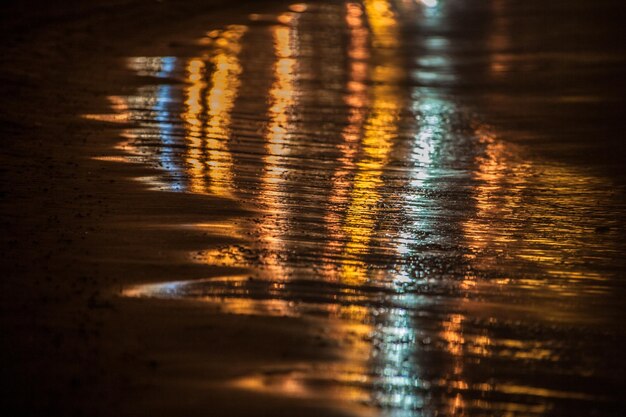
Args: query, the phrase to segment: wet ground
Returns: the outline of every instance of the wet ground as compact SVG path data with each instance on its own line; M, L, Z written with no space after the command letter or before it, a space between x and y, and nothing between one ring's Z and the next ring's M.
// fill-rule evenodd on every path
M626 364L623 354L626 201L621 122L624 48L616 37L618 2L547 2L432 0L363 0L241 7L199 38L183 40L162 56L125 56L122 60L138 88L127 94L111 87L108 113L84 111L85 123L112 122L121 125L123 138L114 154L89 155L106 166L129 162L157 168L136 179L165 199L180 193L180 213L175 204L166 205L170 221L149 226L210 236L205 248L183 243L176 253L185 268L210 268L205 275L144 270L139 281L115 283L113 304L123 310L154 301L166 323L170 301L191 305L197 315L220 313L255 323L258 317L286 327L302 322L303 351L332 349L336 356L307 360L275 359L260 368L221 382L240 390L279 398L333 404L346 413L389 416L482 415L556 416L621 415ZM268 348L251 330L230 339ZM188 214L183 202L201 198L207 209ZM203 367L204 357L187 356L188 367ZM194 339L181 322L180 338ZM132 196L121 195L132 213Z
M204 279L149 282L124 288L123 296L201 300L235 314L270 316L321 317L345 357L338 363L285 368L240 379L240 387L283 395L334 399L362 404L385 415L607 415L618 403L625 373L623 354L624 197L618 139L604 138L611 125L598 127L599 102L610 119L620 98L596 75L615 76L624 56L615 53L616 44L605 44L605 50L590 49L604 35L598 27L580 37L578 22L561 15L582 12L567 2L550 3L368 0L361 2L316 2L291 5L276 13L255 14L211 30L197 42L200 52L178 56L127 57L128 69L149 80L131 96L110 96L113 114L86 117L133 122L120 146L130 160L160 167L160 175L140 178L156 189L217 196L238 201L253 213L210 224L186 225L237 239L237 243L187 253L189 262L229 267L229 273ZM608 13L611 3L590 8L595 13ZM599 161L597 154L608 149L611 156Z

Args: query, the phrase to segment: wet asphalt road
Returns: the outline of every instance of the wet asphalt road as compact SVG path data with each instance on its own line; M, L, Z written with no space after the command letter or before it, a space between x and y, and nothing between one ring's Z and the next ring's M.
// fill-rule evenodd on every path
M203 299L238 314L324 317L331 336L342 343L346 360L328 367L294 369L264 376L260 384L279 395L326 396L364 404L382 415L618 415L626 372L624 354L624 183L620 123L623 50L613 36L616 2L427 1L368 0L361 2L328 1L294 5L276 14L250 14L245 24L225 24L196 42L204 46L197 55L127 58L129 69L148 81L132 96L110 98L118 117L136 124L125 132L128 159L161 167L161 176L142 179L158 189L213 195L235 200L254 214L198 227L238 238L244 243L188 254L190 262L231 266L234 274L200 281L177 281L126 288L125 296Z

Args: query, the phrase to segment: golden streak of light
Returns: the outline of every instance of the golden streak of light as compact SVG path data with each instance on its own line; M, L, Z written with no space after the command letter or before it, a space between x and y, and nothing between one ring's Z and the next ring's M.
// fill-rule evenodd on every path
M463 334L463 322L465 318L462 314L451 314L446 321L442 322L443 331L440 333L441 337L447 344L446 350L453 356L452 361L452 375L444 379L443 384L446 386L455 386L457 389L464 390L468 388L468 383L462 379L464 364L464 348L466 340ZM463 396L459 393L455 397L450 399L448 406L450 411L450 415L458 415L463 412L466 406ZM485 339L479 342L486 342Z
M131 119L131 112L128 106L127 100L122 97L118 96L108 96L107 99L109 102L109 106L115 113L95 114L83 114L82 117L91 120L101 121L115 123L128 123Z
M332 188L329 198L329 202L336 206L343 204L349 200L349 195L352 184L350 176L354 169L365 121L366 106L368 105L368 89L366 83L368 72L368 63L359 60L369 57L369 48L368 44L369 34L365 24L362 6L356 3L346 3L346 22L349 29L350 41L348 48L348 54L350 58L348 78L348 93L345 98L345 102L349 107L348 124L344 129L342 134L344 142L339 145L341 153L340 161L342 166L334 173L331 183ZM325 220L331 239L325 248L328 256L340 249L344 234L341 225L342 214L337 210L333 209L326 212ZM334 280L335 270L328 265L326 273L328 279Z
M362 151L363 157L357 164L349 205L343 227L343 233L347 238L347 243L344 249L342 272L343 280L350 284L358 284L367 281L367 265L361 259L368 251L376 223L376 217L381 196L378 190L383 184L381 177L398 131L397 121L401 109L402 97L399 87L393 83L403 71L397 52L400 39L396 20L389 1L364 1L365 11L369 22L372 43L375 48L393 48L379 53L386 64L374 66L371 75L372 79L380 82L371 88L371 109L363 128ZM351 19L357 19L355 12Z
M369 400L367 390L358 387L365 384L369 381L367 376L361 373L361 369L353 369L350 365L330 366L322 363L314 367L309 366L291 367L283 372L276 372L247 376L231 381L231 385L235 388L289 397L338 401L342 403L364 403ZM327 378L329 374L336 375L336 379L332 379L336 385L330 390L317 386L316 381ZM367 411L363 414L359 413L354 415L372 415Z
M298 34L296 29L298 18L298 14L290 13L289 25L272 27L273 46L276 59L273 68L274 80L268 94L269 100L268 117L269 121L264 133L266 154L263 159L264 169L261 180L259 199L268 213L272 213L272 216L264 216L262 221L259 225L260 240L267 246L269 255L265 261L270 268L275 277L286 277L287 273L282 262L278 259L279 255L284 249L284 245L281 235L289 216L285 203L280 195L285 184L289 168L285 166L284 157L290 153L290 132L292 128L292 112L297 102L296 97L297 91L296 78L298 61L296 57L297 53Z
M215 297L205 300L211 302L219 301L221 311L228 314L247 315L269 316L278 317L300 317L299 311L295 310L289 301L277 299L271 299L259 300L251 298L236 298L220 299L218 300Z
M184 99L185 110L182 114L182 119L187 123L187 129L186 140L189 144L186 148L186 168L188 172L189 182L189 191L197 193L207 192L207 185L204 170L203 156L202 152L203 144L204 129L201 115L203 112L203 105L202 94L206 87L203 76L205 69L205 64L203 60L196 58L188 61L186 69L187 79L190 83L185 92L185 101Z
M242 70L238 57L241 47L241 40L246 31L246 26L232 25L222 32L213 34L215 39L214 46L207 59L213 69L208 85L205 80L207 65L204 60L197 58L189 60L186 70L189 85L186 89L185 103L186 109L182 116L187 125L188 133L186 138L189 144L188 148L187 163L190 173L190 191L208 193L227 198L233 198L233 161L228 145L231 133L230 128L232 113L240 85L240 77Z
M443 330L441 334L442 339L448 344L448 351L455 356L460 356L463 352L463 346L465 342L462 331L462 324L464 317L459 314L453 314L442 324Z
M390 2L386 0L365 0L364 4L372 34L372 43L375 48L394 48L399 45L400 39L398 29L398 23Z
M497 385L496 389L501 392L514 395L530 395L538 397L553 398L587 400L597 400L598 397L589 394L565 391L560 391L528 386L524 386L505 384Z

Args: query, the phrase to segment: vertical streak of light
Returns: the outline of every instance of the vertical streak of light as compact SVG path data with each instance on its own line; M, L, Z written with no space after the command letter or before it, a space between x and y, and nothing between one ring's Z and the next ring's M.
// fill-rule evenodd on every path
M397 274L394 278L394 284L401 285L416 279L411 274L411 266L408 259L414 252L412 245L415 239L416 232L422 232L430 228L428 204L421 200L430 178L436 175L435 169L440 162L437 157L441 142L448 132L446 114L452 104L441 98L434 92L423 92L418 89L414 98L413 109L419 122L409 157L412 168L409 174L409 192L404 194L404 211L411 220L400 232L396 253L407 260L400 265ZM411 308L422 302L410 294L398 296L408 307L391 309L384 317L378 338L380 347L379 363L382 385L377 393L378 401L388 408L390 416L404 416L424 407L422 372L416 358L419 351L416 332L416 323L412 317ZM436 26L441 18L440 12L436 10L423 14L422 24L429 26ZM437 2L421 2L431 7L437 6ZM387 77L394 77L394 72L390 71ZM424 43L428 54L428 43Z
M432 187L430 180L437 177L442 164L440 155L445 141L453 132L448 116L454 111L456 105L435 89L419 88L415 90L415 101L413 108L418 118L418 129L414 138L411 161L413 167L410 173L410 186L412 191L405 196L405 210L412 220L401 233L401 243L398 248L398 253L407 258L414 254L411 244L417 232L432 231L433 227L430 223L432 212L423 190ZM442 324L440 336L446 343L447 351L452 358L452 366L451 375L446 375L441 384L448 387L452 383L457 383L461 386L468 385L463 380L464 360L463 315L455 314ZM449 64L447 42L430 42L427 37L423 44L426 57L437 57L438 64L429 70L432 74L421 72L416 75L427 82L454 79L453 66ZM429 2L421 1L430 8L423 16L423 25L434 29L442 23L445 17L443 9L439 8L436 1ZM461 394L458 394L448 402L450 415L463 415L465 401ZM410 274L410 265L404 264L400 270L398 282L414 279Z
M188 61L186 69L187 79L189 85L185 90L185 96L184 103L185 109L182 114L182 118L186 123L186 138L187 142L185 159L188 172L189 191L196 193L201 193L208 189L204 168L202 149L205 130L201 115L204 107L202 96L204 91L207 87L204 81L204 75L206 68L205 62L197 57Z
M216 41L218 52L210 59L214 69L211 78L211 87L207 99L207 111L208 121L206 131L206 146L208 155L206 161L209 167L208 171L211 179L210 192L221 197L232 198L233 186L233 159L227 144L231 134L230 128L232 113L240 85L240 79L242 68L238 58L241 47L241 39L247 29L243 26L230 26Z
M348 124L342 133L344 141L340 146L340 167L333 176L333 188L329 200L336 207L348 203L345 218L341 220L341 210L335 209L330 211L326 218L329 225L331 239L326 250L331 253L345 241L341 258L340 280L346 284L355 285L364 284L372 276L367 264L362 258L367 254L380 214L381 189L384 185L382 175L390 157L399 128L398 121L403 103L403 94L398 82L404 74L399 53L400 42L397 21L388 1L371 1L365 3L364 9L356 3L347 3L346 8L346 20L350 36L348 55L350 59L346 101L349 110ZM367 373L382 375L380 381L375 381L373 398L387 409L415 409L416 398L412 392L414 381L412 371L402 365L409 357L407 347L413 345L415 336L409 311L395 308L388 313L373 334L374 341L371 346L359 346L359 351L368 350L371 359L377 352L382 364L382 369ZM354 307L350 308L337 306L336 314L348 317L352 322L361 323L372 320L372 309ZM352 364L353 373L364 374L364 370ZM368 87L368 80L374 81L374 87ZM358 358L360 352L356 351L350 355ZM370 51L368 39L375 47ZM332 279L334 273L330 270L327 275ZM367 29L366 17L372 30Z
M367 252L375 227L379 203L381 196L378 190L383 184L381 177L388 160L398 129L397 123L401 106L401 91L396 83L402 71L397 52L400 40L396 19L388 1L371 0L363 2L371 30L371 42L378 54L370 76L375 85L371 89L372 102L370 112L364 124L364 131L362 141L362 150L363 156L357 164L353 187L343 229L348 240L343 253L344 263L342 269L343 279L350 284L363 284L367 279L367 264L361 259Z
M284 279L286 275L285 267L279 260L280 255L284 250L284 246L281 236L286 225L288 213L285 201L281 196L289 170L285 158L290 152L290 131L292 127L292 112L296 102L297 87L296 83L298 34L296 29L297 15L289 13L285 13L279 17L279 21L286 21L286 25L274 26L272 31L276 60L273 67L274 75L274 81L269 92L270 106L268 112L269 121L265 131L265 141L264 171L262 175L259 198L268 213L260 225L261 239L268 247L269 258L265 261L271 269L275 278Z
M350 175L354 170L367 110L368 102L368 89L366 85L369 67L367 61L370 55L368 43L369 37L369 32L365 24L363 8L359 3L346 3L346 23L348 27L350 39L347 52L349 59L349 69L345 102L349 110L348 119L348 125L343 129L342 136L344 141L339 146L341 153L340 166L334 174L331 183L332 189L328 201L333 205L327 212L325 218L330 238L325 248L327 255L335 255L337 250L341 250L341 242L345 239L341 228L342 214L340 208L348 201L351 184ZM329 265L327 272L328 278L332 280L336 270Z
M126 98L129 110L129 119L139 120L141 128L129 130L126 134L129 138L142 139L150 141L158 139L162 145L161 150L157 155L151 155L158 160L158 164L168 173L173 182L166 183L168 187L178 190L184 188L179 180L182 169L176 160L175 149L174 145L176 141L175 132L176 124L170 110L171 103L173 99L174 89L172 85L165 84L142 87L138 95ZM171 77L176 67L176 57L137 57L129 59L128 66L140 75L151 76L161 78ZM136 148L141 148L141 145L135 145ZM164 184L157 181L160 187Z
M369 278L368 263L361 259L368 253L380 213L381 189L384 185L382 177L398 134L400 113L403 105L403 96L400 84L405 75L400 51L401 41L397 19L389 1L381 0L364 1L365 10L371 31L372 57L369 75L372 82L370 109L362 129L361 158L356 165L356 170L343 230L347 240L343 255L342 280L351 285L364 284ZM421 407L421 400L415 394L417 379L416 370L406 364L412 362L413 347L415 343L415 333L410 312L405 309L392 309L384 314L373 335L372 358L376 357L375 374L381 377L376 381L372 395L374 400L386 409L392 415Z
M241 39L247 29L243 26L232 25L220 34L215 41L208 59L212 71L208 86L205 80L205 73L210 69L202 59L196 58L189 60L187 67L187 80L189 84L185 92L185 110L181 116L187 125L187 165L189 168L190 192L208 193L227 198L232 198L233 183L232 172L233 165L232 156L228 148L228 143L231 133L230 128L232 113L240 84L241 67L238 57L241 47Z

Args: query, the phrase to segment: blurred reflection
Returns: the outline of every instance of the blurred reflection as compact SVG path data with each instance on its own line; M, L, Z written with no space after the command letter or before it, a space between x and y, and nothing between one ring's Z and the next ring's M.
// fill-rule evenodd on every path
M357 164L343 229L343 233L347 236L347 243L344 251L343 278L348 284L355 285L367 281L367 265L361 258L367 253L377 219L377 213L380 208L381 195L379 189L383 186L382 175L397 133L399 113L402 105L401 93L397 83L402 74L402 69L398 54L399 35L397 31L397 24L388 1L365 1L364 7L371 30L371 41L373 45L379 45L385 49L378 52L381 56L373 56L377 63L371 70L370 77L374 84L370 91L372 97L368 115L363 127L361 158Z
M492 0L490 3L492 15L492 29L487 44L490 51L489 69L492 76L499 77L511 69L512 62L510 53L511 43L510 23L505 13L505 7L504 0Z
M372 250L371 241L373 235L388 236L394 232L390 230L380 229L380 212L384 207L380 202L385 201L383 173L389 163L394 146L397 144L401 112L405 105L406 94L401 86L406 77L398 19L390 1L364 1L364 7L371 32L371 42L374 47L370 54L373 64L369 77L374 85L370 88L371 100L368 116L363 128L362 145L363 156L358 164L344 228L348 238L344 255L343 280L356 286L376 277L363 257ZM390 416L410 415L424 406L424 400L420 393L422 386L419 368L412 358L416 353L416 327L411 311L405 308L392 308L380 311L372 338L371 360L375 377L372 400L387 411ZM391 281L394 285L401 277L392 275ZM415 303L408 299L403 302Z
M179 281L128 288L124 295L218 300L223 311L240 314L322 317L328 322L326 338L342 353L334 363L299 367L278 375L247 376L237 383L244 388L302 397L329 397L363 403L390 416L437 415L543 414L563 398L593 398L558 386L568 376L587 377L574 369L571 359L575 336L557 342L548 335L581 318L587 297L604 293L607 277L596 263L620 255L610 243L604 243L594 223L612 202L605 181L580 169L525 157L522 150L498 139L488 126L466 112L452 88L462 77L466 57L458 53L451 22L456 2L366 0L293 6L285 14L253 16L255 24L211 31L205 54L179 62L169 58L137 58L130 65L142 77L181 78L185 85L149 86L115 104L117 111L130 114L126 121L139 121L128 143L170 172L174 188L238 200L256 213L249 219L234 219L230 228L208 224L206 229L241 238L243 243L193 253L194 261L230 268L227 276L195 281ZM482 39L490 52L507 50L505 1L493 0L486 10L495 16L493 34ZM555 380L537 381L528 369L545 369ZM498 54L488 54L494 72L503 71Z
M580 243L597 241L593 223L595 209L587 204L592 200L597 207L605 207L611 204L604 180L560 165L543 165L540 173L530 162L520 160L512 153L511 149L496 141L488 131L481 130L480 141L485 145L484 152L476 157L477 170L473 173L477 183L474 189L474 197L476 204L476 214L464 223L465 235L468 240L468 245L476 255L482 269L497 268L496 262L504 256L511 257L516 261L531 264L540 272L516 281L516 285L529 288L540 285L543 290L555 291L566 297L572 290L563 284L563 280L582 279L578 291L599 292L603 286L597 286L605 277L585 266L596 255L588 246L582 254ZM494 230L487 225L494 218L505 218L509 221L504 229ZM536 190L552 190L547 193ZM569 188L576 183L576 189Z
M159 188L178 190L184 189L184 171L178 153L178 148L180 137L179 127L176 118L176 110L172 108L175 89L171 84L163 84L142 86L137 95L126 97L111 97L114 110L125 115L123 121L137 123L139 127L125 130L123 135L129 140L117 146L132 155L147 158L166 171L166 176L165 180L154 178L143 178L150 184ZM163 79L175 76L177 65L177 57L136 57L128 59L128 66L141 76L152 77ZM157 145L159 152L154 152Z
M425 248L446 245L454 238L442 230L436 219L442 202L428 197L424 190L438 189L443 190L447 187L437 183L443 177L453 178L459 174L445 163L448 152L460 152L449 148L461 145L453 139L456 134L453 124L454 117L459 111L456 104L448 98L445 90L436 87L448 84L457 78L451 61L448 41L432 35L423 39L419 45L424 52L423 57L418 61L419 69L412 74L413 78L424 85L413 90L413 109L417 117L417 127L410 156L411 163L409 191L405 197L405 212L409 213L409 220L401 233L401 243L398 250L406 259L414 259ZM441 323L436 326L441 329L438 336L442 341L442 349L445 353L446 363L441 366L439 378L425 383L446 388L449 392L440 400L446 415L462 415L466 406L462 391L467 388L467 382L463 380L464 360L463 356L465 343L462 324L465 318L461 313L441 317ZM437 1L421 2L430 8L422 13L422 23L432 28L437 34L438 26L443 24L447 17L445 11ZM417 284L427 285L428 274L424 277L415 274L414 267L410 261L403 265L400 274L403 283L417 280ZM466 285L468 277L458 277L463 279L461 285ZM426 358L422 358L418 363L424 363Z
M213 32L213 46L208 57L204 59L196 58L188 61L186 71L189 85L185 92L185 112L181 115L187 126L187 147L186 164L189 168L189 192L204 192L227 198L233 198L232 157L227 146L231 135L230 127L231 115L238 93L240 83L239 78L242 70L237 56L241 48L241 39L247 29L243 26L229 26L226 30ZM206 78L210 74L208 84Z
M361 139L369 102L369 91L366 83L368 78L368 65L367 60L370 55L368 44L369 40L369 32L366 26L363 8L359 3L346 3L346 22L349 32L349 42L347 50L348 59L348 70L347 93L344 99L348 109L348 124L342 131L343 142L338 145L341 152L339 159L340 165L333 175L331 183L332 190L329 196L329 203L334 207L344 207L349 201L356 161L361 145ZM326 211L325 220L331 238L325 247L326 257L334 256L342 250L342 243L345 239L345 231L342 226L344 214L341 210L331 209ZM327 276L336 279L335 269L331 263L327 263Z
M436 7L438 3L438 0L417 0L419 1L426 6L431 7Z
M208 189L207 182L205 178L205 165L203 161L202 147L204 127L202 114L204 113L203 96L207 86L204 81L205 67L205 63L200 59L191 59L187 65L187 77L190 84L187 88L185 102L186 110L183 114L183 118L187 124L188 133L187 138L189 145L186 150L186 162L189 172L189 190L193 192L202 192Z
M287 224L289 217L288 204L283 196L287 192L284 188L288 180L289 168L289 158L292 130L295 128L291 125L293 109L296 104L297 42L297 31L296 26L298 15L293 13L286 13L279 16L278 20L286 25L271 27L274 51L276 59L273 68L274 80L269 92L268 124L264 133L265 141L265 153L262 160L264 166L259 193L259 198L262 202L269 215L263 217L264 221L260 223L259 229L262 242L267 245L267 257L263 260L271 269L271 273L280 280L287 278L287 273L284 263L277 258L285 249L281 236L288 228Z

